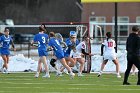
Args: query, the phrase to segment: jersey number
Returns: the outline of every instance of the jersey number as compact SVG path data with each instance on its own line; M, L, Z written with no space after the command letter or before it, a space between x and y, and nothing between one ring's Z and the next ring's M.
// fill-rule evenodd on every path
M42 42L45 43L45 37L42 37Z
M59 41L57 40L55 40L58 46L59 45L60 45Z
M108 42L108 47L113 47L113 42Z
M42 42L45 43L45 37L42 37ZM38 40L38 47L40 47L40 42Z

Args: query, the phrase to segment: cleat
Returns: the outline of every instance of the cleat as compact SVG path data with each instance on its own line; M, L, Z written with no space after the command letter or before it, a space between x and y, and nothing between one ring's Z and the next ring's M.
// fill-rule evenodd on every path
M56 76L62 76L62 72L58 72L57 71Z
M132 85L128 82L123 82L123 85Z
M76 74L79 76L77 77L83 77L84 75L80 73Z
M121 78L121 76L119 75L117 75L117 78Z
M69 74L71 79L73 79L75 75L73 72Z
M100 77L102 75L98 74L97 77Z
M4 68L1 68L1 72L4 73L5 73L5 72Z
M117 74L117 78L121 78L121 76L118 72Z
M10 74L7 70L5 73L6 74Z
M8 70L4 68L1 69L2 73L7 74L9 74Z
M6 68L5 70L5 74L10 74Z
M39 73L36 73L34 77L37 78L39 77Z
M97 77L100 77L101 75L101 73L98 73Z
M50 76L51 75L47 74L41 77L45 78L50 78Z
M63 72L68 75L69 74L67 70L64 70Z

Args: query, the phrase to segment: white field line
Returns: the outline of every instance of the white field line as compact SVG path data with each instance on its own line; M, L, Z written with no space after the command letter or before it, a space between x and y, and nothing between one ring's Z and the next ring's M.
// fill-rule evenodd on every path
M100 90L108 90L108 88L83 88L83 87L82 88L49 88L49 90L54 90L54 89L57 89L57 90L64 90L64 89L67 89L67 90L99 90L100 89ZM139 88L136 88L134 89L134 88L127 88L127 89L122 89L122 88L112 88L111 90L122 90L122 91L128 91L128 90L130 91L131 90L131 91L139 91L140 90ZM7 89L8 88L8 89L28 89L31 88L31 87L1 87L1 88L6 88ZM32 88L39 88L40 89L40 88L45 88L45 89L48 89L46 87L32 87ZM57 93L57 92L50 92L50 93ZM47 93L49 93L46 91ZM69 93L68 91L67 93ZM43 93L43 92L42 93ZM44 92L45 93L45 92ZM59 92L58 92L59 93Z
M28 79L24 79L20 78L22 79L18 78L15 78L11 76L11 78L4 78L1 80L14 81L18 81L22 80L23 82L23 80L30 81L34 79L35 77L33 77ZM49 79L49 81L59 81L57 80L50 80L50 78L46 78L41 77L39 78L45 79L41 81L47 81ZM60 80L62 81L66 81L66 82L71 80L69 79L65 80ZM56 78L57 78L57 77L56 76ZM38 78L36 78L36 79L37 79Z
M0 91L0 93L15 93L17 91Z
M24 83L20 83L6 82L0 82L0 83L4 83L7 84L5 83L10 84L16 84L29 85L52 85L56 83L46 83L48 82L44 83L30 83L32 82ZM76 86L125 86L123 85L114 85L100 84L67 84L65 85ZM131 86L138 86L136 85L128 85Z
M67 88L71 90L72 89L76 90L74 89L80 90L78 89L82 90L86 90L84 89L89 90L100 90L98 89L103 90L108 90L108 88ZM115 89L117 88L113 89L110 90L132 90L134 91L135 90L140 90L138 87L137 89L131 88L124 89L120 88Z
M7 88L12 89L21 89L19 88L25 89L29 89L30 88L31 90L31 87L0 87L2 88L6 88L7 90ZM33 88L46 88L44 87L32 87Z
M44 85L48 84L46 85L51 84L55 84L53 83L46 83L48 82L44 83L28 83L30 82L26 83L19 83L7 82L0 82L1 83L13 84L17 84L28 85L42 85L40 84Z
M125 85L113 85L101 84L69 84L67 85L76 86L125 86ZM128 85L130 86L136 86L138 85ZM126 87L127 86L128 86L127 84Z
M2 77L6 77L10 78L8 77L13 78L17 78L20 77L18 78L25 77L30 77L28 78L33 77L34 79L34 75L30 76L10 76L6 75L8 76L0 76Z
M30 81L34 79L34 77L30 79L24 79L20 78L22 79L17 78L19 79L13 78L8 79L10 78L4 78L1 80L13 81L20 80L24 81L22 80ZM59 81L57 80L50 80L50 78L44 78L40 77L40 78L45 79L40 81L47 81L49 79L49 81ZM66 80L60 80L63 81L67 81L65 82L72 80L70 79Z
M24 81L22 80L30 81L34 79L17 79L11 78L13 79L2 79L5 80L14 81L21 80Z
M42 93L75 93L73 92L67 92L69 91L65 92L60 92L56 91L58 92L39 92Z
M104 74L116 74L116 72L112 71L113 72L109 71L108 72L106 71L102 72ZM92 74L94 73L97 74L100 72L90 72Z

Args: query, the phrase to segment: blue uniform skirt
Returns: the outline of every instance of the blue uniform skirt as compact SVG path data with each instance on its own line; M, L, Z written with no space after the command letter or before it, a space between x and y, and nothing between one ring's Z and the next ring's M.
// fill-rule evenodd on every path
M46 56L48 56L48 52L45 50L38 50L39 57Z
M1 51L1 55L10 55L10 50L6 48L1 48L0 51Z
M55 56L58 58L56 59L60 59L64 58L64 54L63 50L57 50L59 51L55 51Z

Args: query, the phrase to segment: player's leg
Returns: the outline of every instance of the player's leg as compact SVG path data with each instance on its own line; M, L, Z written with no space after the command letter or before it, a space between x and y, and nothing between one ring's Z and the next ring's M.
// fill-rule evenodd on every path
M120 72L120 68L119 64L118 59L114 59L116 60L112 60L116 66L116 73L118 78L121 78Z
M77 60L80 64L79 73L78 71L78 76L83 76L82 73L82 72L84 68L85 58L77 58Z
M71 77L72 79L75 75L72 71L72 70L67 64L65 60L65 58L61 58L60 61L65 68L69 71Z
M8 72L8 65L10 52L9 49L2 49L1 51L2 57L4 61L4 69L7 74Z
M69 56L70 57L65 57L66 61L67 59L68 64L70 67L74 67L74 66L76 63L76 61L72 58ZM69 61L69 62L68 63L68 61Z
M45 70L45 74L46 72L45 76L42 77L49 78L50 78L49 70L46 62L47 61L46 56L43 56L40 58L42 63L43 63Z
M71 77L72 79L75 75L72 71L72 70L68 65L66 62L65 58L64 57L64 52L62 51L58 51L54 54L57 54L55 56L59 59L62 65L69 71Z
M65 72L63 73L69 74L66 68L66 71L64 66L61 66L60 68L60 72ZM66 63L68 64L69 62L69 60L65 58Z
M7 59L6 63L6 67L4 68L6 68L5 72L8 73L8 67L9 59L9 55L6 55L6 59Z
M4 62L2 69L2 71L4 74L7 68L8 68L7 59L6 55L1 55Z
M42 63L39 57L38 63L37 72L36 71L35 77L38 78L42 67L41 63L42 65Z
M131 71L132 69L132 74L130 75L135 75L136 66L134 65L133 64Z
M54 57L50 60L50 65L54 68L56 72L56 76L62 76L62 72L59 72L61 71L57 68L56 63L57 59L58 58Z
M98 77L100 77L102 74L104 68L108 61L107 58L105 61L104 59L101 65L100 71L97 76Z
M76 62L73 58L69 57L65 57L66 63L67 63L69 67L73 67L76 63ZM63 72L65 68L66 67L61 67L60 71Z
M58 61L54 58L53 57L50 61L50 65L54 68L57 69L56 66L55 62Z

